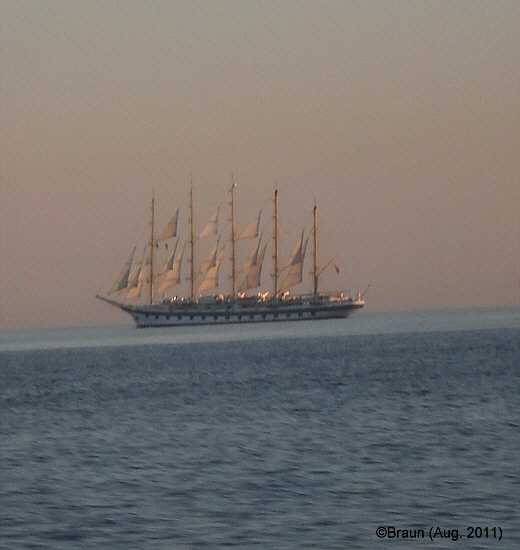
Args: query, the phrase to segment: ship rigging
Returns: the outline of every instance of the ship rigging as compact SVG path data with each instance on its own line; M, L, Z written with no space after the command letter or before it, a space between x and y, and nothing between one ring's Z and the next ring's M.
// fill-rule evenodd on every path
M278 189L272 199L272 291L249 293L261 286L262 272L268 243L264 243L263 235L260 231L261 212L238 235L236 230L235 195L236 185L233 181L228 193L229 235L226 243L218 230L220 206L198 235L195 231L193 186L190 187L188 213L188 238L182 243L178 235L179 210L176 211L162 232L156 235L155 198L151 200L149 239L140 259L136 260L136 246L132 251L120 274L107 294L97 294L96 297L130 314L138 327L172 326L344 318L365 306L362 294L351 295L347 292L321 292L319 288L320 275L331 265L332 261L320 268L318 262L318 217L316 204L312 211L312 292L308 294L291 294L290 289L302 282L304 275L304 264L309 238L302 232L285 262L280 263L279 255L280 245ZM219 272L227 246L229 250L229 293L220 293ZM187 296L170 295L171 289L181 285L183 280L181 274L183 261L189 264L189 292ZM253 245L242 267L237 269L237 241L253 239ZM197 265L197 242L210 237L215 240L204 261ZM174 245L160 268L156 270L156 253L161 243L166 240L166 250L173 239ZM147 285L147 303L137 303Z

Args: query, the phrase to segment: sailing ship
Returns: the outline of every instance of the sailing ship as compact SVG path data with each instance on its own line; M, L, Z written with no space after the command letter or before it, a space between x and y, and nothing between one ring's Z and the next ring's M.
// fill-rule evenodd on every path
M311 237L312 241L312 292L305 294L292 294L290 290L304 280L304 264L309 238L302 232L285 262L279 260L280 250L278 189L272 199L272 257L271 290L260 292L263 266L268 245L260 231L261 212L240 234L236 232L235 201L235 182L229 190L229 239L225 244L218 230L220 207L199 234L195 233L194 216L193 185L190 189L186 240L181 242L179 230L179 209L175 212L163 231L157 235L155 229L155 199L152 198L148 241L140 258L136 258L137 247L134 248L115 282L106 294L97 294L96 297L129 314L138 328L151 327L266 322L345 318L365 305L362 293L351 296L348 292L323 292L319 290L319 279L323 272L333 264L332 260L320 268L318 264L317 206L313 208ZM219 273L226 249L229 248L229 280L227 292L220 292ZM253 240L253 245L242 267L238 268L237 259L238 241ZM197 266L198 248L201 241L213 236L214 242L204 261ZM185 296L172 295L172 290L182 285L183 281L190 284ZM161 266L157 269L159 252L164 247L168 252ZM188 275L183 279L182 270L188 267ZM147 299L144 304L141 297L144 293Z

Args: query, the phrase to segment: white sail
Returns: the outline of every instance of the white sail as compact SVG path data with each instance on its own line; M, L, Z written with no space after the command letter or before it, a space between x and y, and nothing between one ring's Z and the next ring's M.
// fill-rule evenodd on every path
M253 265L252 263L254 259L258 254L261 242L261 237L260 237L257 242L255 242L250 251L244 263L240 269L238 273L242 273L246 271Z
M140 297L142 289L144 283L147 278L147 271L150 271L146 268L139 267L139 272L137 277L136 284L132 286L127 294L127 299L135 299Z
M187 245L184 245L178 257L173 260L171 266L168 270L165 278L158 290L158 292L163 292L169 288L173 286L177 285L181 283L181 264L184 253L185 247Z
M217 258L220 236L213 246L208 255L203 263L200 268L199 273L205 273L209 268L215 264Z
M239 240L244 239L249 239L258 237L261 214L261 210L258 217L252 220L249 224L242 232L238 237Z
M142 268L147 248L145 245L142 256L141 261L132 268L129 277L128 284L126 288L128 291L127 298L135 298L140 296L143 280L144 274L142 274Z
M260 281L262 268L267 245L265 245L259 254L259 250L260 240L256 249L256 253L251 260L247 275L242 282L239 287L239 291L243 291L260 286L261 282Z
M178 245L178 241L177 241L173 250L167 258L166 260L156 274L158 276L165 274L167 271L171 270L173 265Z
M128 286L129 279L134 255L137 247L134 248L118 277L114 283L109 291L109 294L124 289Z
M141 271L142 263L139 264L135 265L132 269L129 276L129 280L128 284L126 288L130 289L138 285L139 277Z
M304 250L304 231L302 231L302 235L295 244L290 254L284 263L281 269L285 269L293 265L298 264L303 262Z
M203 280L197 290L197 294L202 294L206 291L218 287L218 274L224 250L223 248L215 258L214 263L206 270L206 274Z
M304 233L303 231L301 237L296 244L291 254L282 269L288 269L280 289L283 292L287 290L291 287L302 282L303 274L303 264L308 240L304 242Z
M178 209L167 225L164 229L156 239L156 243L157 242L169 239L177 236L177 230L179 214L179 210Z
M218 222L219 212L220 206L214 214L211 219L206 225L203 229L198 238L201 239L214 235L218 234Z

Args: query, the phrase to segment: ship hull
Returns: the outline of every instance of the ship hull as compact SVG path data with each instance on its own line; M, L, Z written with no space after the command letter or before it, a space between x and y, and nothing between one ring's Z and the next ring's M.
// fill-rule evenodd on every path
M269 322L296 321L346 318L354 312L363 307L364 303L360 300L349 300L335 303L284 305L261 307L242 308L230 307L202 307L172 308L162 304L147 306L141 306L119 305L121 309L131 315L138 328L211 325L235 324Z

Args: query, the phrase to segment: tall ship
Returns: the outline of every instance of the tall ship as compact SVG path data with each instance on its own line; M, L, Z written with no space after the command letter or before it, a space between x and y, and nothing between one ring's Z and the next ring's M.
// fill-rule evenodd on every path
M308 237L302 232L289 255L282 261L280 257L280 245L278 189L270 201L272 213L269 223L271 235L265 238L261 229L262 210L240 233L236 229L235 200L236 183L232 183L228 193L227 207L229 215L223 232L219 232L220 205L210 220L198 234L195 230L195 215L193 185L189 189L187 222L183 230L179 231L180 209L176 211L162 232L156 232L155 198L151 203L149 232L143 252L138 254L136 245L116 280L107 293L95 296L129 314L138 328L309 320L345 318L365 305L362 293L352 295L347 291L323 292L319 289L320 277L326 269L332 266L339 270L332 260L320 268L318 261L318 221L316 204L312 212L312 226ZM304 266L309 240L312 248L312 265L308 274L312 290L308 293L291 293L291 289L304 281ZM271 252L269 291L262 287L262 272L268 248ZM242 240L251 240L252 245L242 264L238 265L238 248L243 249ZM219 271L223 263L227 263L228 279L224 285L219 284ZM203 241L211 240L211 244L207 243L203 255ZM176 290L182 287L185 292L177 294Z

